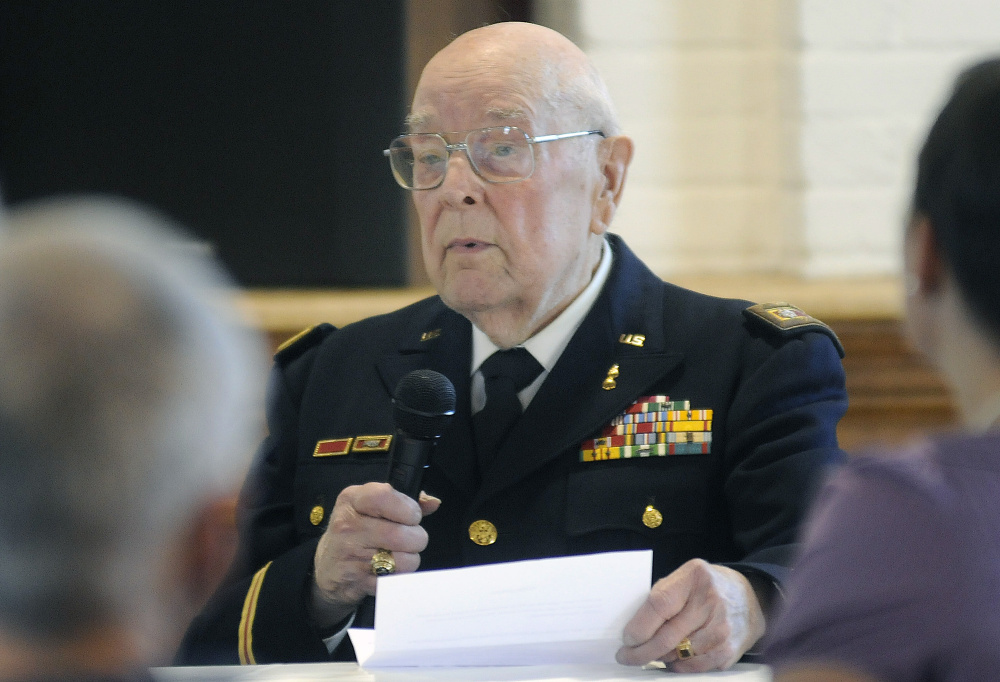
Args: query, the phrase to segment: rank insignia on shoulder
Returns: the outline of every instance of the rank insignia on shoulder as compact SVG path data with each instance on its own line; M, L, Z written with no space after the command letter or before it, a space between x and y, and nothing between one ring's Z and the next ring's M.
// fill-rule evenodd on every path
M777 332L780 336L791 337L807 331L814 331L822 333L830 338L841 358L845 355L843 347L836 335L828 325L790 304L782 302L756 304L748 307L743 312L745 317L752 322L765 325L765 328Z
M278 346L273 359L281 363L287 363L297 358L310 348L319 344L331 333L335 331L335 327L327 323L321 323L305 329L289 338Z

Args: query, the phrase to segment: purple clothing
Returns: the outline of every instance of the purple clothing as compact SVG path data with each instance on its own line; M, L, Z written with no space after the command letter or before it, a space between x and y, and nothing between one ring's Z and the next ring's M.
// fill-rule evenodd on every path
M807 529L802 553L787 584L787 605L768 635L764 658L775 667L806 660L839 662L889 681L923 680L974 681L1000 678L1000 434L940 438L897 454L856 457L827 485L818 500Z

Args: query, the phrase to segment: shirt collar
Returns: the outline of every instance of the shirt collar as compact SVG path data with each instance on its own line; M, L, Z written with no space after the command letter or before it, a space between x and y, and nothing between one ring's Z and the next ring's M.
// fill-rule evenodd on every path
M546 373L552 370L567 345L598 297L610 273L612 262L611 248L605 239L602 248L602 255L600 263L589 284L557 318L522 344L543 367ZM472 365L470 374L475 373L486 359L499 349L486 334L473 325L472 330Z

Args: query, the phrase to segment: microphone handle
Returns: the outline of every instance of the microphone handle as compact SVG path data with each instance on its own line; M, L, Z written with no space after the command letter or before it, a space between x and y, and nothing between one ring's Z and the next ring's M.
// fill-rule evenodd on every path
M397 429L393 442L390 454L389 467L386 480L395 489L417 501L420 492L423 473L428 465L430 454L437 440L417 439Z

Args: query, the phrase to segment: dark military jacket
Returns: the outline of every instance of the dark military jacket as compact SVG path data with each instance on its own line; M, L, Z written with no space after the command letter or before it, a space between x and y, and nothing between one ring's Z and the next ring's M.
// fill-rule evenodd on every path
M438 511L423 520L430 542L421 556L421 570L615 550L652 548L655 581L695 556L780 582L792 556L797 528L823 468L842 459L834 430L847 405L838 341L827 328L792 309L771 323L746 311L749 302L709 297L665 283L649 271L617 236L610 236L614 265L601 294L487 471L477 471L470 416L471 324L435 296L389 314L366 319L338 330L321 326L278 355L269 398L269 435L263 444L244 491L245 512L240 555L232 575L188 631L179 663L308 661L329 659L320 634L310 623L307 607L315 547L338 495L347 486L385 479L389 454L384 437L393 434L391 394L399 379L412 370L428 367L446 375L456 387L458 412L433 453L422 487L444 501ZM626 414L652 401L655 405L665 447L638 448L628 432ZM481 545L472 538L486 526L496 539ZM797 317L807 322L783 330L777 322ZM335 653L350 656L349 642Z

